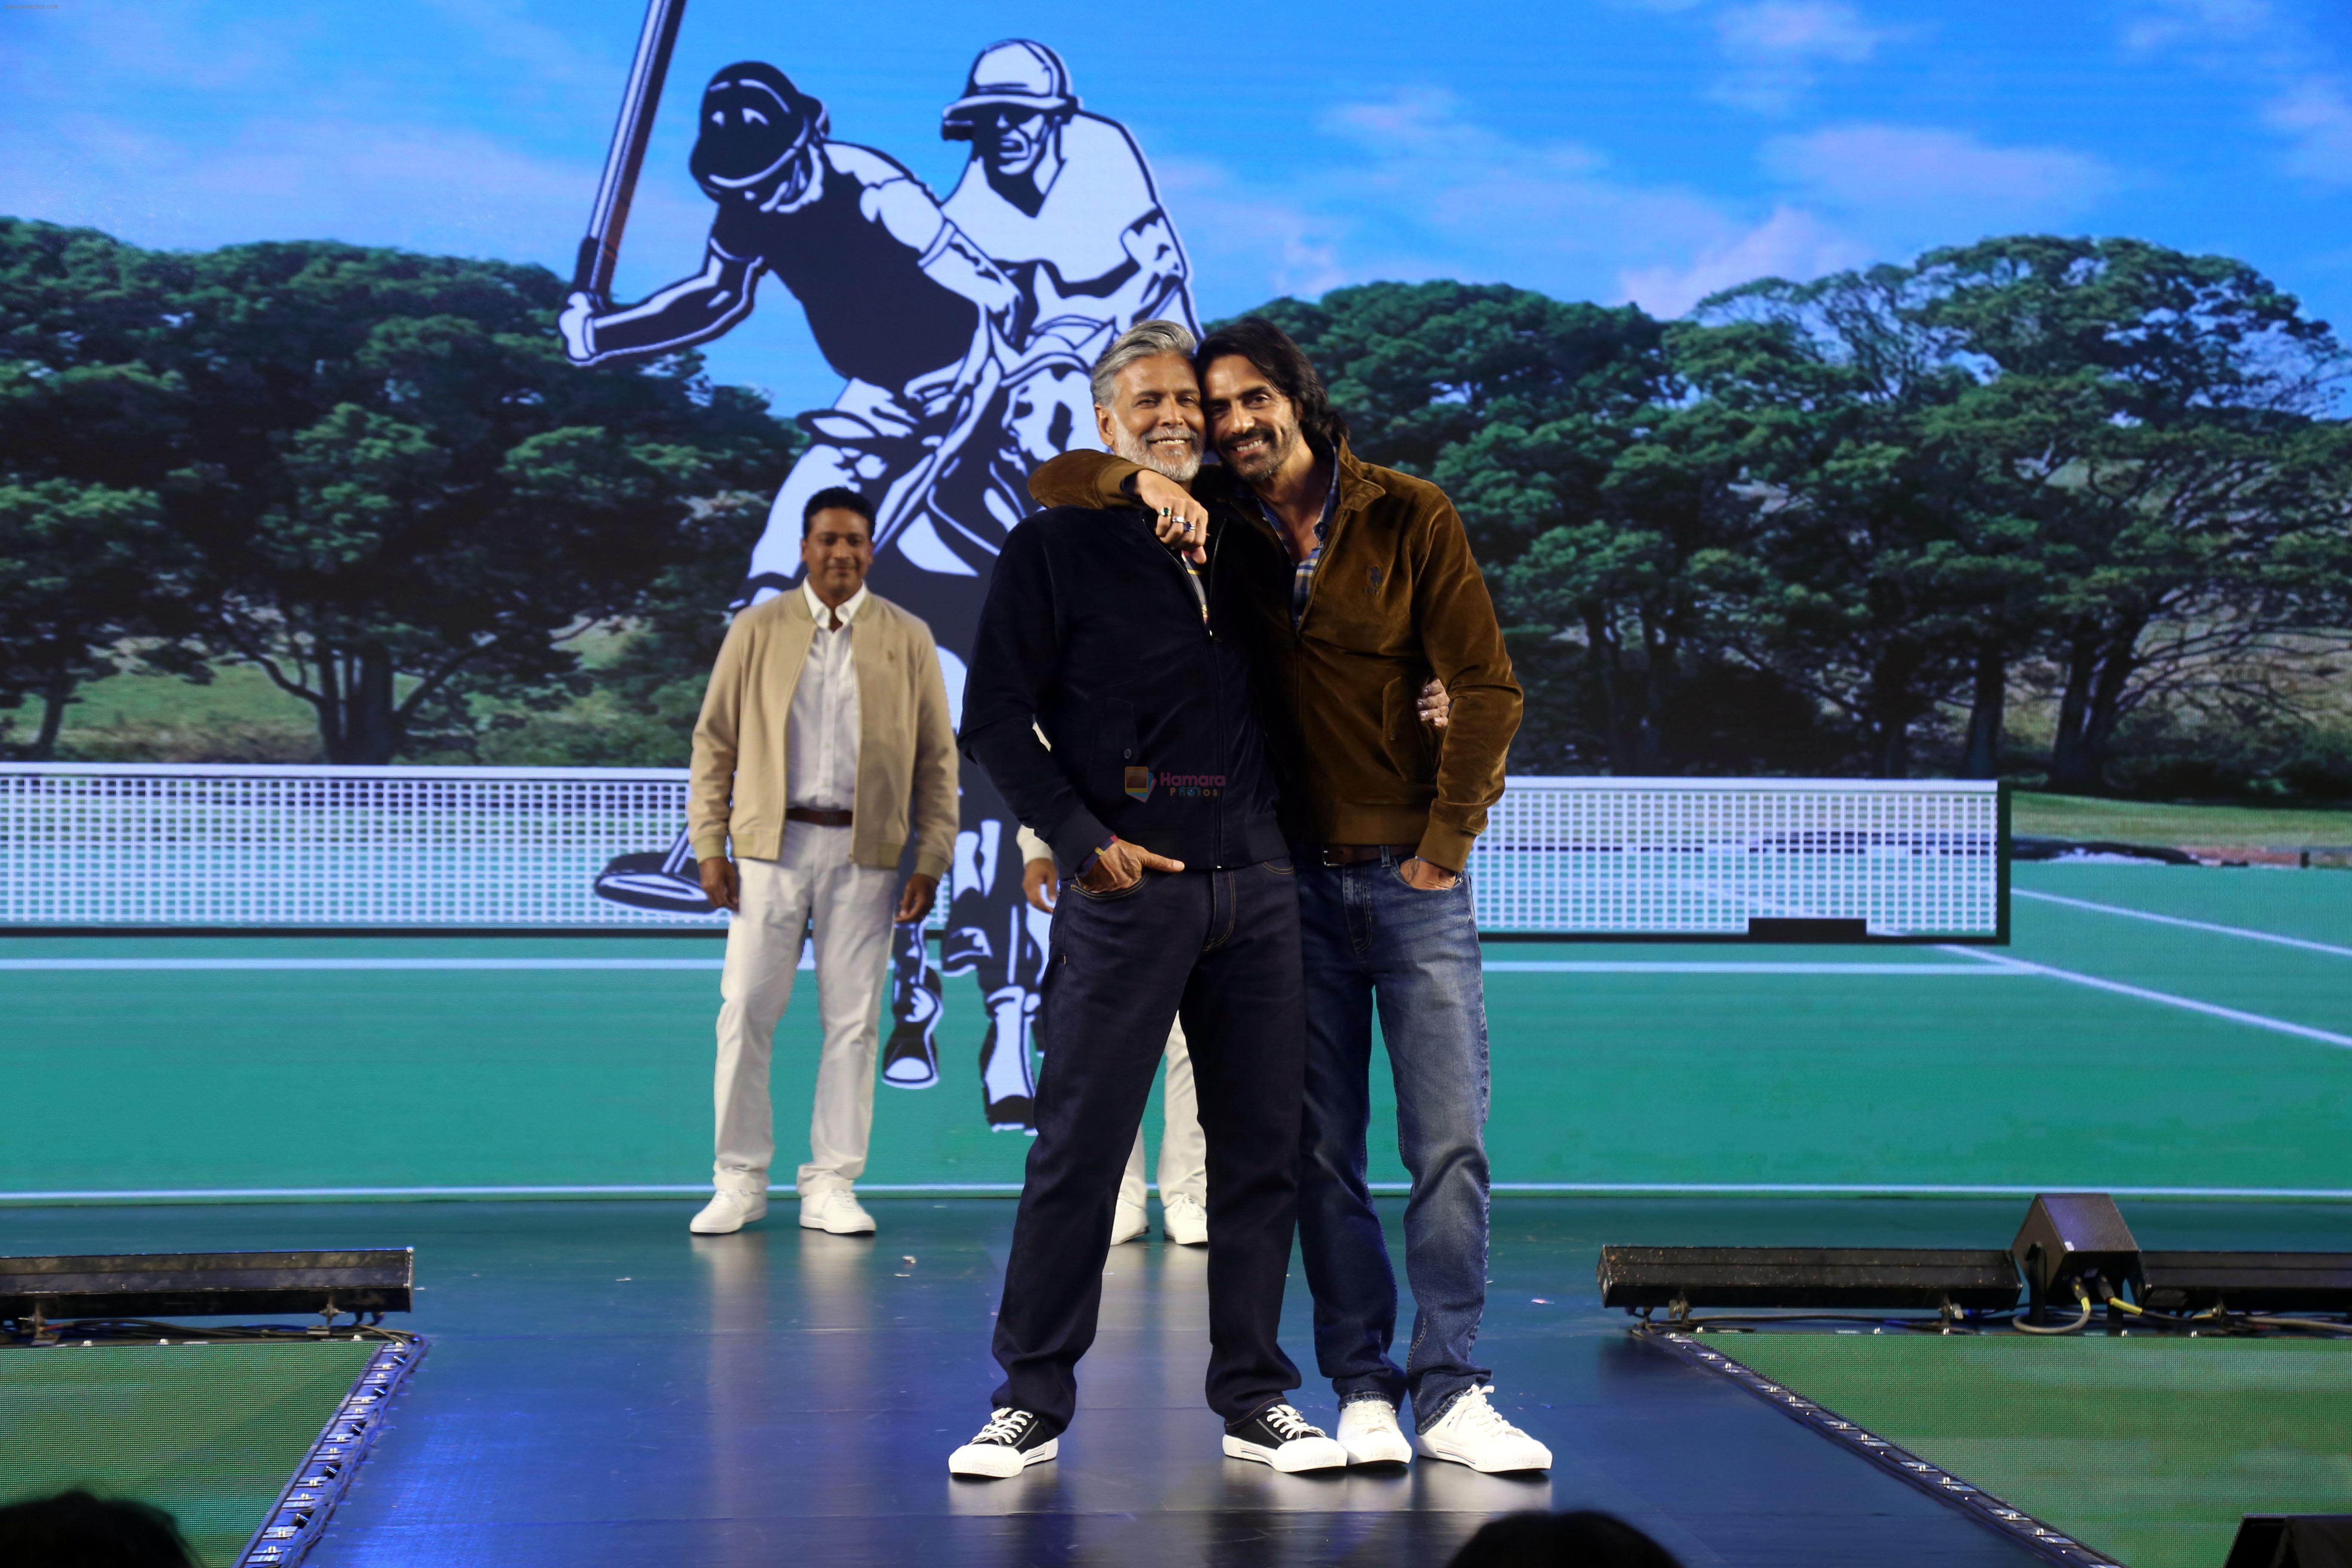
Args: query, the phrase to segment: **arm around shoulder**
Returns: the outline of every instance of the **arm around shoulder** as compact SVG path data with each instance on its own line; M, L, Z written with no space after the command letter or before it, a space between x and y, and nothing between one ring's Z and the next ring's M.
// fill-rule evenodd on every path
M1040 507L1077 506L1097 509L1135 504L1133 497L1124 488L1128 480L1141 470L1137 464L1107 452L1083 449L1064 452L1035 469L1028 479L1031 496Z

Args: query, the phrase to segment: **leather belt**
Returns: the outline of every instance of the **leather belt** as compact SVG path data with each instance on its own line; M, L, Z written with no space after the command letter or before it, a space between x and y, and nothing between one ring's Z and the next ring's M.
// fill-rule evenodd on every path
M784 815L785 820L828 827L847 827L853 825L853 812L848 810L832 810L793 806L788 807Z
M1307 852L1323 867L1331 868L1378 861L1386 854L1407 859L1417 853L1417 845L1318 845L1307 847Z

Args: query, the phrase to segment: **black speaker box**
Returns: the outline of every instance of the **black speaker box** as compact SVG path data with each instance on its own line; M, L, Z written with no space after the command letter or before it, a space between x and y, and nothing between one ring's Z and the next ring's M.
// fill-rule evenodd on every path
M2352 1514L2286 1516L2245 1515L2223 1568L2352 1568Z
M2036 1196L2011 1249L2037 1320L2045 1305L2072 1306L2076 1283L2095 1274L2118 1291L2138 1279L2140 1248L2112 1198L2105 1194L2046 1194Z

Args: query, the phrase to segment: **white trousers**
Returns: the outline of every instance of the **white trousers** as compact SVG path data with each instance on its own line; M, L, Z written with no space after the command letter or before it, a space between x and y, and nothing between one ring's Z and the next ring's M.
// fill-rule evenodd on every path
M852 830L788 821L779 860L740 859L740 909L730 922L717 1026L715 1187L750 1193L765 1192L775 1147L769 1082L773 1033L791 999L805 930L813 923L822 1037L810 1132L810 1160L797 1171L800 1194L849 1187L865 1168L870 1141L880 1006L887 976L897 882L896 871L858 867L850 860Z
M1162 1203L1180 1195L1205 1206L1205 1138L1199 1121L1192 1068L1181 1023L1172 1025L1166 1047L1163 1095L1164 1127L1158 1166L1158 1184ZM1119 1202L1140 1208L1148 1195L1145 1176L1146 1152L1143 1131L1139 1126L1120 1183Z

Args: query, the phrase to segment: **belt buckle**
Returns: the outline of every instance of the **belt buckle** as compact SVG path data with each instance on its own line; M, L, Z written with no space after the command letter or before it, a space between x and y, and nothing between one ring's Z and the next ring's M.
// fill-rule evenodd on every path
M1349 847L1327 845L1318 847L1318 857L1320 865L1326 868L1336 868L1356 863L1353 857L1349 851Z

